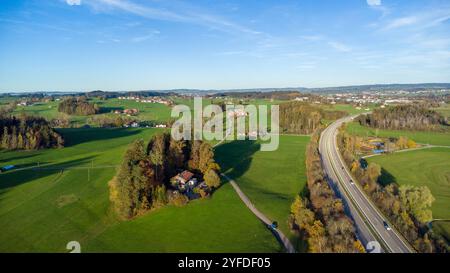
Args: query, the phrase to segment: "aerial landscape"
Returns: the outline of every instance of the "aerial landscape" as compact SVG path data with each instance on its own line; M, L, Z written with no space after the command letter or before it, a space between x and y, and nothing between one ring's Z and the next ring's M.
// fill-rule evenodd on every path
M2 1L0 14L0 253L210 253L220 255L239 253L252 255L247 266L243 260L240 266L254 268L271 267L270 260L257 260L271 254L296 255L308 253L441 253L450 253L450 3L446 1L357 0L353 1L224 1L51 0ZM207 260L190 261L177 267L214 268L214 263Z

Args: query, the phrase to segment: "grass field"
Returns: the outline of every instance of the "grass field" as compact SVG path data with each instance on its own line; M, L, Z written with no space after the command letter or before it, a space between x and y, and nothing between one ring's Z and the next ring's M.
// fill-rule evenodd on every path
M120 223L105 230L96 238L87 244L87 251L97 252L101 251L116 252L130 251L135 252L279 252L283 250L270 232L244 205L229 184L224 184L214 195L211 200L197 200L182 208L168 207L150 213L134 220Z
M436 200L433 204L432 208L433 214L433 218L438 219L450 219L450 148L431 148L429 149L419 150L392 154L368 158L369 162L374 162L382 166L385 172L382 176L382 183L387 183L394 182L401 185L406 184L418 186L426 185L431 191ZM447 233L450 233L450 225L444 225Z
M356 122L352 122L347 124L347 132L357 135L362 136L392 137L396 137L403 136L410 138L419 143L437 145L450 146L450 130L443 132L412 131L400 130L388 130L376 129L360 125L360 124Z
M0 252L64 252L67 242L73 240L80 241L83 251L108 252L120 251L129 252L145 251L154 252L180 251L193 252L225 252L229 251L244 252L276 252L281 249L273 236L240 201L229 185L225 185L216 192L212 199L193 202L182 208L168 207L128 222L118 222L110 208L107 183L115 173L115 165L119 164L126 147L135 139L140 138L149 139L158 129L65 129L60 131L66 136L68 148L28 152L22 151L0 152L0 165L15 164L18 169L0 175ZM25 169L38 164L42 166L42 170ZM88 172L84 167L95 166Z
M336 104L334 105L321 105L322 109L323 109L326 111L342 111L346 112L350 115L363 113L368 112L368 111L364 109L369 109L369 111L373 110L375 107L375 105L372 105L364 106L360 109L355 109L357 108L353 105L349 104Z
M448 221L437 221L439 222L435 222L432 224L433 230L434 231L442 235L447 241L448 242L450 242L450 222Z
M134 109L138 109L139 111L135 118L142 121L167 122L171 119L171 107L157 103L147 103L137 102L134 100L121 100L113 98L108 100L91 99L90 102L95 103L99 106L101 111L98 115L103 115L113 118L120 116L111 112L115 110ZM21 113L37 116L41 116L49 120L60 117L62 113L58 112L58 107L59 101L51 101L49 102L38 102L29 106L17 106L13 114L18 115ZM89 117L93 117L95 115L87 116L81 116L71 115L70 119L73 124L80 126L86 124ZM281 103L284 101L273 101L260 99L258 100L248 100L247 103L258 105L268 105ZM186 105L193 109L193 99L177 97L178 98L172 98L176 104L181 104ZM221 100L217 99L203 99L203 107L204 107L212 103L218 104ZM2 98L0 101L0 106L6 104L12 100L11 98Z
M111 111L129 109L135 108L139 110L139 113L136 118L143 121L147 121L164 122L170 119L171 108L163 104L153 103L143 103L132 100L126 100L112 99L104 100L92 99L90 102L98 104L102 111L97 115L105 115L111 117L115 117L119 115L111 113ZM51 101L49 102L39 102L29 106L19 106L15 109L14 114L25 113L29 115L41 116L47 119L57 118L62 114L58 112L58 107L59 101ZM71 122L80 125L86 124L86 120L91 116L79 116L73 115L70 116Z
M247 141L237 141L223 144L215 149L220 156L218 159L225 173L236 181L241 188L257 208L271 219L278 222L280 229L288 236L301 252L303 244L297 241L290 231L288 225L288 219L290 212L290 207L296 195L303 189L306 184L305 169L305 150L306 146L309 141L309 137L305 136L281 136L278 150L271 152L263 152L259 151L260 146L257 142Z
M436 200L433 205L433 218L441 218L450 219L450 148L431 148L420 150L397 153L368 158L368 161L377 163L383 167L393 177L385 176L385 180L391 180L399 184L407 184L419 186L424 185L428 186Z
M432 109L440 113L444 116L448 118L450 118L450 104L445 104L437 108L434 108Z

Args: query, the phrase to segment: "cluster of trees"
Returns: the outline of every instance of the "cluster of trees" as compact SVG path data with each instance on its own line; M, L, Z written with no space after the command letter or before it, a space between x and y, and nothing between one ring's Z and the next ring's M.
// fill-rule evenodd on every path
M375 109L371 114L359 116L357 119L361 125L382 129L391 129L400 130L404 129L413 130L434 130L438 129L443 125L448 125L446 118L435 111L428 109L421 105L401 105L399 106L395 106L382 109Z
M106 115L96 115L89 118L88 118L87 122L88 124L96 126L105 128L122 127L126 124L127 124L135 120L131 118L118 116L114 117L110 117Z
M410 149L415 148L417 147L417 143L413 140L408 138L409 137L400 136L395 143L395 144L397 148L402 150L403 149Z
M214 158L214 154L212 146L208 143L200 141L173 140L168 133L154 135L147 145L141 140L136 140L129 148L126 152L122 163L116 175L110 183L110 198L113 203L118 214L124 219L128 219L138 215L150 209L161 207L168 203L176 205L182 205L188 202L187 197L183 194L171 191L170 178L177 174L179 171L187 169L193 172L204 179L210 191L220 186L219 167ZM201 196L205 196L204 192Z
M1 107L0 108L0 116L5 116L12 113L17 107L17 101L12 101L7 104Z
M427 186L423 186L419 187L407 185L403 185L399 186L394 183L384 183L385 187L378 181L382 173L382 168L376 163L363 164L354 154L352 141L355 139L346 132L344 127L341 127L338 137L338 145L345 162L349 167L352 173L366 192L380 209L389 219L392 223L415 248L420 252L449 252L448 246L444 240L427 228L427 223L433 219L431 208L434 198Z
M352 162L354 159L354 155L364 153L364 149L361 148L368 144L364 137L348 134L345 130L346 126L344 124L341 129L340 140L341 145L345 148L341 151L344 158L348 162ZM392 137L383 139L384 148L385 152L389 153L394 151L408 149L417 148L418 146L414 140L404 136L401 136L397 138Z
M14 150L17 149L32 150L55 147L61 147L65 144L62 136L52 129L49 124L44 118L27 116L24 115L20 117L10 116L0 116L0 128L2 128L0 132L0 141L1 139L0 147L4 149Z
M59 103L58 107L58 111L61 112L71 115L91 115L99 113L100 109L99 109L98 105L91 103L88 102L86 97L85 96L82 96L78 97L71 97L67 98L60 103Z
M281 131L286 133L305 134L310 134L320 127L322 117L320 109L312 106L306 103L296 102L291 102L287 103L280 104L280 111L279 115L280 129Z
M319 128L321 124L321 119L327 119L332 120L337 119L345 115L345 113L341 111L325 111L318 107L302 102L289 102L287 103L280 104L280 113L279 117L280 127L281 132L287 133L302 134L311 134Z
M329 185L322 168L320 156L318 148L319 132L316 132L312 137L311 141L308 145L306 153L306 161L308 196L302 198L298 195L291 207L291 216L290 220L292 230L298 234L302 239L308 243L309 252L318 253L328 253L332 252L343 253L353 253L366 252L360 241L356 238L354 225L351 219L345 215L344 206L341 199L336 198L335 194Z
M68 115L64 113L60 113L59 112L58 117L55 118L50 120L50 123L53 128L69 128L71 125L71 121L69 115Z

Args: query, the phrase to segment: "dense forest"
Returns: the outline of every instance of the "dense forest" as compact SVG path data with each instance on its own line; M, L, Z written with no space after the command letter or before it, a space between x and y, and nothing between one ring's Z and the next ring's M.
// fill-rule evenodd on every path
M345 215L344 206L341 199L337 198L328 183L322 168L318 147L320 132L318 129L307 146L306 155L307 182L308 194L302 198L298 195L291 207L291 216L290 220L292 230L300 236L300 238L308 243L308 252L319 253L328 253L332 252L343 253L351 253L366 252L360 241L356 238L354 225L351 219Z
M444 239L437 235L427 228L427 223L433 219L432 214L431 207L434 200L430 190L426 186L418 187L407 185L398 185L394 183L387 185L381 185L378 181L382 173L382 169L378 164L372 163L367 164L358 159L355 155L355 147L356 137L348 134L344 126L340 128L338 138L338 146L343 157L350 170L367 194L371 197L374 202L418 252L448 252L449 248Z
M289 102L280 104L280 112L279 116L280 128L280 132L284 133L303 134L311 134L320 127L322 119L328 119L330 120L337 119L346 115L346 113L341 111L325 111L319 107L313 106L307 103L299 102Z
M382 109L375 109L371 114L359 116L356 120L362 125L382 129L389 129L400 130L404 129L411 130L435 130L441 128L442 125L448 125L447 120L440 114L432 110L430 110L420 105L402 105L398 106L395 106Z
M122 218L127 219L137 216L151 209L160 207L167 204L182 205L188 202L188 198L184 195L173 190L170 179L182 170L188 170L203 178L208 188L204 189L196 188L202 197L207 196L216 188L220 187L219 167L215 160L212 146L208 143L200 141L176 141L167 133L163 133L154 136L146 146L143 140L138 140L131 144L116 175L110 183L110 198L117 212Z
M73 97L67 98L60 103L58 107L58 111L61 112L71 115L93 115L99 113L99 107L95 104L89 103L86 98L87 97L82 96L80 97Z
M43 118L39 117L23 116L19 117L11 116L0 116L0 128L2 128L0 132L0 138L1 142L0 147L4 149L15 150L17 149L32 150L55 147L61 147L65 144L62 136L52 129L47 121Z

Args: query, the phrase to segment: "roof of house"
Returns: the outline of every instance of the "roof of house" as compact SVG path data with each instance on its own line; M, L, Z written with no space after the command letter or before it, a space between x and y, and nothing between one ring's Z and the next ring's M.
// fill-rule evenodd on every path
M179 175L181 178L187 181L191 179L194 175L192 172L186 170L179 174Z

